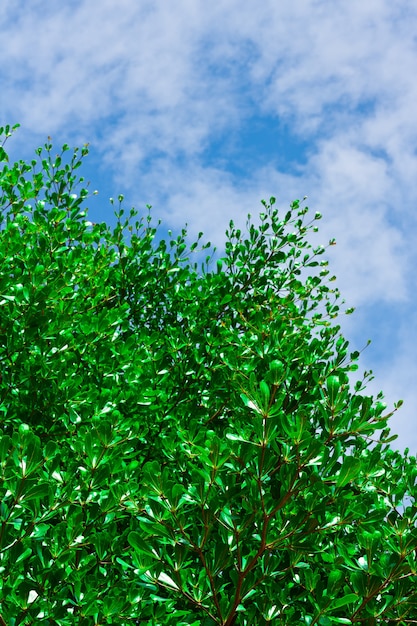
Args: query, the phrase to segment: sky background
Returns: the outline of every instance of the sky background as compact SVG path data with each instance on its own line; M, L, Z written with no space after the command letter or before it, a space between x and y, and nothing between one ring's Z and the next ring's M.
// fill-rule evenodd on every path
M99 0L75 0L59 2L0 0L0 124L22 124L6 148L14 159L30 158L50 134L57 152L66 141L72 146L90 143L90 154L82 172L100 194L89 202L91 221L113 221L109 197L124 193L126 209L133 205L141 211L151 203L154 216L176 232L188 222L190 234L201 232L221 249L229 219L243 226L248 212L255 216L261 208L260 200L274 195L284 211L292 200L306 196L311 212L322 212L318 244L337 239L327 255L346 305L356 307L355 314L338 320L353 349L362 349L370 338L372 342L360 358L360 370L373 370L375 378L367 390L374 394L383 390L389 407L401 397L405 404L391 420L391 430L400 437L391 445L417 453L417 276L417 4L411 0L351 0L342 3L331 0L218 0L211 2L196 0Z

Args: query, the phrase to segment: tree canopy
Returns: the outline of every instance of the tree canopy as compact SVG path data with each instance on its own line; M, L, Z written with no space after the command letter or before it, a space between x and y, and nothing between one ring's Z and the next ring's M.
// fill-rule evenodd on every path
M135 209L125 214L122 195L115 202L116 227L88 221L88 187L79 172L89 148L70 150L67 145L56 155L49 139L30 162L9 163L4 144L15 128L2 128L0 187L0 412L0 626L39 624L69 625L246 626L269 624L406 624L417 623L415 457L392 450L388 420L400 403L388 412L381 393L375 399L365 393L370 372L354 382L360 353L351 351L336 321L342 304L321 245L315 249L308 240L321 216L297 200L283 212L272 197L244 228L229 224L223 256L203 241L203 233L190 245L186 230L164 239L149 207L141 217Z

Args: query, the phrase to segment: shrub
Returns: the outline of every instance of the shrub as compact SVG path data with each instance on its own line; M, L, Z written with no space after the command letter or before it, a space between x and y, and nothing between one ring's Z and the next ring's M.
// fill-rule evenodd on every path
M386 404L365 394L370 372L353 385L359 352L350 352L336 322L340 298L320 247L313 249L307 238L320 216L308 220L308 208L297 200L282 215L271 198L254 222L249 217L245 232L230 224L223 258L215 261L210 244L188 243L186 230L164 241L149 212L139 219L134 209L125 218L122 195L116 204L116 227L88 222L86 204L90 194L77 172L89 148L71 151L66 145L56 157L49 141L31 162L9 163L4 144L1 150L0 313L1 404L0 625L49 623L59 625L130 624L222 626L264 624L405 624L417 621L416 591L415 458L391 449ZM7 126L0 131L6 139L14 130Z

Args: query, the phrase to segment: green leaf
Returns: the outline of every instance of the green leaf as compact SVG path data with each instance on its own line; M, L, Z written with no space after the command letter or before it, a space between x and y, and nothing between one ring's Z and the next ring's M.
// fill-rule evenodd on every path
M333 569L329 574L328 580L328 584L327 588L329 593L329 596L333 595L335 591L342 582L343 580L343 573L342 571L337 569Z
M327 389L330 406L335 406L336 399L339 392L340 386L340 380L338 376L332 375L327 378Z
M361 460L351 457L346 457L343 461L340 471L337 477L336 484L337 488L341 488L347 485L348 483L356 478L361 470L362 464Z
M46 497L48 495L50 487L50 483L44 482L45 483L40 483L30 488L24 495L24 500L29 501L34 499L38 499Z
M16 564L18 564L28 559L28 557L30 557L32 553L32 551L30 548L26 548L17 558L15 561Z
M11 437L7 435L4 435L0 437L0 462L4 462L8 458L9 454L10 447L12 446L12 441Z
M143 554L143 555L156 559L158 558L153 552L150 546L145 541L139 533L135 531L131 531L128 536L129 543L133 548L139 555Z
M284 365L281 361L277 360L273 360L269 365L270 374L272 381L273 384L276 385L280 384L281 381L284 373Z
M334 609L339 608L348 604L353 604L357 602L359 597L355 594L350 593L340 598L335 598L337 599L333 600L329 608Z
M158 577L159 582L163 585L176 590L179 589L178 585L173 579L163 572L161 572Z
M5 150L1 145L0 148L0 162L8 162L9 160L8 156Z

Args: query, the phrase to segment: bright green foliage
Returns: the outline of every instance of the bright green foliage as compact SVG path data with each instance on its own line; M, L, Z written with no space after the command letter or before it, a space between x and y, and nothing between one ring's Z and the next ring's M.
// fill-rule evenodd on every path
M248 221L246 233L230 225L224 257L215 263L208 245L187 244L185 231L167 242L160 239L149 214L137 221L133 209L125 220L120 196L116 228L87 222L85 205L90 194L76 174L88 147L71 153L66 145L58 157L47 143L32 162L9 164L4 146L1 150L0 302L1 416L0 457L0 625L37 624L69 625L240 626L262 625L407 624L417 622L416 561L417 539L415 493L416 459L390 449L385 404L364 394L367 379L351 384L359 353L351 353L336 323L339 298L322 255L324 248L311 249L307 238L320 215L307 222L308 211L297 200L284 215L275 210L273 198L263 206L258 222ZM202 249L209 255L203 265L196 264Z

